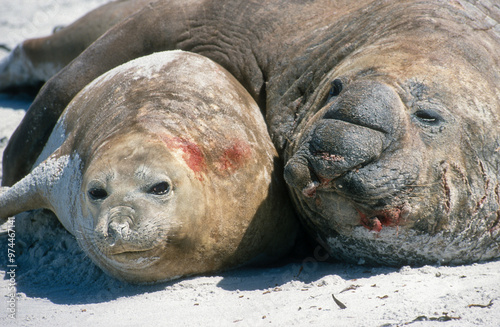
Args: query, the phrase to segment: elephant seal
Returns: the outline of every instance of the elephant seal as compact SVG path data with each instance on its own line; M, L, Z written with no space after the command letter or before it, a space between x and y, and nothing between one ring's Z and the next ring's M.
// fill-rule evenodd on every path
M297 227L281 174L276 169L277 155L267 132L264 120L258 106L239 83L220 66L197 54L176 51L157 53L131 61L104 74L85 87L70 103L62 114L31 173L11 187L3 188L0 197L0 217L4 219L19 212L39 208L49 209L54 212L64 227L76 237L81 247L94 262L110 275L126 281L136 283L164 281L187 275L207 273L229 269L248 263L258 264L273 261L287 253L294 243Z
M269 132L286 166L284 173L293 201L305 228L333 257L348 261L395 265L416 264L461 264L500 257L499 135L500 118L499 31L500 13L492 1L395 1L365 0L353 2L338 0L289 1L273 0L257 3L242 1L162 1L153 2L112 28L46 84L35 100L20 128L38 123L44 107L58 113L81 88L96 76L116 65L152 51L180 48L201 54L224 66L250 93L265 113ZM9 176L5 183L13 183L27 172L25 165L34 160L33 149L53 127L48 125L33 133L28 140L14 134L5 153L4 175ZM22 161L13 159L16 151L29 153Z

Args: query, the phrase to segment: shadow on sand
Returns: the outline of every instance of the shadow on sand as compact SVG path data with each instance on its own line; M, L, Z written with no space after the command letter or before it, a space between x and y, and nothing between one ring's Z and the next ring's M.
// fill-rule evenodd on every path
M16 274L17 292L22 293L29 297L45 298L56 304L85 304L107 302L118 298L159 291L179 283L196 285L196 277L187 278L153 285L133 285L119 281L107 275L96 266L92 262L79 247L74 237L65 230L50 212L38 210L16 216L15 225ZM215 286L228 291L263 290L280 286L292 282L303 284L312 283L326 276L334 275L347 280L392 272L397 269L384 267L374 268L317 260L327 258L324 254L318 258L318 252L316 248L316 255L288 258L271 267L248 267L220 273ZM0 253L7 254L8 237L6 231L7 225L3 224L3 231L0 235ZM7 272L9 263L6 255L0 255L0 270ZM8 280L11 276L5 275L4 279Z

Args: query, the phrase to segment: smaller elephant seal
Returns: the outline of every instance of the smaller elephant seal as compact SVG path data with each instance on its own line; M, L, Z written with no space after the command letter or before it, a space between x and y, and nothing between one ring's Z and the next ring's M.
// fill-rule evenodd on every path
M23 211L44 207L54 212L64 227L76 237L81 247L95 263L112 276L133 283L165 281L187 275L209 273L239 266L246 263L265 263L286 254L294 244L297 224L287 198L285 185L276 166L278 159L259 108L242 86L221 66L200 55L179 51L157 53L134 60L105 73L84 88L64 110L31 173L11 187L4 187L0 196L0 220Z

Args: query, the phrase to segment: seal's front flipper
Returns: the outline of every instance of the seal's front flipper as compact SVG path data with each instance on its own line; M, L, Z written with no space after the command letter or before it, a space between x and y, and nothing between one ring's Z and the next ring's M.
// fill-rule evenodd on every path
M25 211L37 209L48 209L56 213L69 204L69 201L75 201L77 191L74 190L70 187L74 181L79 179L79 170L73 168L79 167L80 162L74 158L72 160L69 155L62 155L58 148L51 156L34 168L32 172L27 175L11 187L2 187L0 190L0 223L2 223L9 217Z
M24 179L12 187L2 187L0 190L0 224L4 223L8 218L25 211L46 207L45 202L38 191L31 188L27 187L29 183L23 182Z
M10 216L8 212L9 211L7 207L8 203L6 202L9 202L3 198L8 197L7 194L10 189L10 187L0 187L0 224L3 224L7 219Z

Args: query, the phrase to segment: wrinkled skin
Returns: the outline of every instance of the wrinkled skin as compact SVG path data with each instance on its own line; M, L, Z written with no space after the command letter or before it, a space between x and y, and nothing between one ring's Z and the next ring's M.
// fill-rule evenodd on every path
M263 264L276 260L289 252L295 241L298 226L277 161L278 157L267 132L265 123L257 105L243 87L225 70L205 57L187 52L175 51L158 53L131 61L104 74L85 87L67 106L45 146L32 172L11 187L5 187L0 194L0 220L23 211L40 208L51 210L67 230L73 234L86 254L100 267L114 277L133 283L158 282L195 274L206 274L233 268L246 264Z
M374 64L371 53L360 54L349 63L338 67L332 74L343 90L323 103L321 109L297 128L301 132L293 144L285 170L285 177L292 189L292 194L307 225L325 246L335 250L334 255L356 261L393 264L430 262L458 263L497 256L498 246L495 242L498 205L497 157L493 150L485 157L484 150L496 148L498 140L495 135L483 135L482 130L495 130L499 118L490 112L497 106L497 94L485 90L494 90L495 86L486 82L479 87L486 91L472 93L467 90L476 88L483 77L461 58L456 58L455 49L427 48L426 52L432 56L444 58L454 62L455 67L446 67L443 62L433 62L426 57L417 57L419 43L415 40L414 47L409 46L406 53L400 49L397 56L402 62L395 62L390 48L376 51L383 57ZM470 103L482 103L481 108L471 108ZM455 76L464 76L458 84ZM488 111L486 120L484 110Z
M500 254L499 194L498 189L500 97L499 54L500 37L497 26L500 15L491 1L360 1L352 2L319 0L306 2L271 0L257 4L244 1L157 1L112 28L46 84L37 97L20 128L50 119L40 115L47 106L57 116L74 94L94 77L122 62L158 50L178 48L199 53L221 64L233 74L265 111L268 130L286 166L284 175L303 224L313 238L325 246L333 257L354 261L399 265L406 264L445 263L457 264L497 258ZM48 123L47 131L39 130L26 141L26 134L14 135L4 156L4 183L9 185L26 174L37 145L52 128Z

